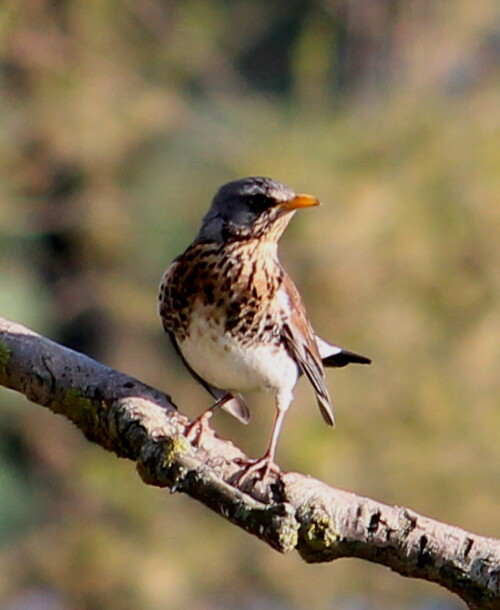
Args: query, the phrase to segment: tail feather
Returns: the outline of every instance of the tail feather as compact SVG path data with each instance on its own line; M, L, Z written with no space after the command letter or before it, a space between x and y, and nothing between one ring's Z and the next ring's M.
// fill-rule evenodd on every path
M339 353L335 354L322 359L323 365L326 367L342 367L347 365L351 363L366 364L371 364L372 360L369 358L353 352L346 350L342 349Z
M322 362L325 367L343 367L351 363L365 364L369 364L372 362L370 358L328 343L324 340L317 336L316 335L316 340Z
M319 408L322 416L325 423L335 428L335 421L333 409L330 401L328 396L324 398L321 394L316 394L317 402Z

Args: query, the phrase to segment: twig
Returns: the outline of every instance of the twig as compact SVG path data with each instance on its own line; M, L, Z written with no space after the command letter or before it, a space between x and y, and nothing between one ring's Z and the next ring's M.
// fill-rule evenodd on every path
M167 395L89 358L59 345L19 325L0 318L0 384L24 394L28 399L70 419L88 439L117 454L135 461L140 475L146 483L187 493L236 525L253 534L280 552L296 549L306 562L325 562L341 557L356 557L382 564L403 575L437 583L460 596L472 609L493 610L500 608L500 541L480 536L422 516L406 508L389 506L348 492L332 488L317 480L297 473L278 473L265 485L236 487L232 484L237 478L240 467L238 463L247 459L238 448L210 433L204 435L199 448L194 449L183 435L189 421L180 413Z

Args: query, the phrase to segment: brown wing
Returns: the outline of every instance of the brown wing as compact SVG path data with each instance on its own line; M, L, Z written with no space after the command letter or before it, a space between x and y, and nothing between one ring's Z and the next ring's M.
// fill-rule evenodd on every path
M318 405L324 420L328 424L334 427L334 415L328 391L326 387L323 367L314 332L307 318L305 308L298 291L289 276L285 274L280 291L280 298L289 302L291 313L285 316L282 333L287 348L296 361L301 371L307 376L315 391Z

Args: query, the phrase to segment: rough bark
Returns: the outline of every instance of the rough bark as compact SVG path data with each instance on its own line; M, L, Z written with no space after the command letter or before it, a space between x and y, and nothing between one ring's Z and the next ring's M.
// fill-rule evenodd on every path
M420 515L406 508L391 506L332 487L310 477L296 473L276 473L266 485L234 485L240 469L239 462L248 459L237 447L209 432L202 437L199 448L194 448L184 436L189 420L179 413L169 396L126 375L111 369L83 355L63 347L19 325L0 318L0 384L24 394L28 399L70 419L88 439L121 456L135 461L140 475L146 483L185 493L198 500L231 522L259 538L282 553L296 549L306 562L322 562L344 557L356 557L382 564L403 575L437 583L461 597L471 609L500 609L500 541L476 535Z

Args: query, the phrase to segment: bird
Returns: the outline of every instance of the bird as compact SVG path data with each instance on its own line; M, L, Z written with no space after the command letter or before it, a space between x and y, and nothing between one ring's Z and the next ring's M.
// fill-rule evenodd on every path
M298 290L278 259L278 242L296 211L318 206L321 202L314 196L296 192L277 180L262 176L251 176L231 181L219 188L192 244L172 262L162 277L159 294L159 312L164 329L188 371L217 401L191 424L189 434L198 441L215 409L221 407L245 424L250 420L250 412L242 394L255 391L269 391L275 394L276 411L268 447L262 458L247 461L241 475L265 479L271 471L279 471L275 458L278 441L285 415L293 400L293 391L300 376L305 375L312 386L322 418L330 427L335 425L332 404L325 380L324 367L342 367L350 363L371 364L371 359L329 343L315 334Z

